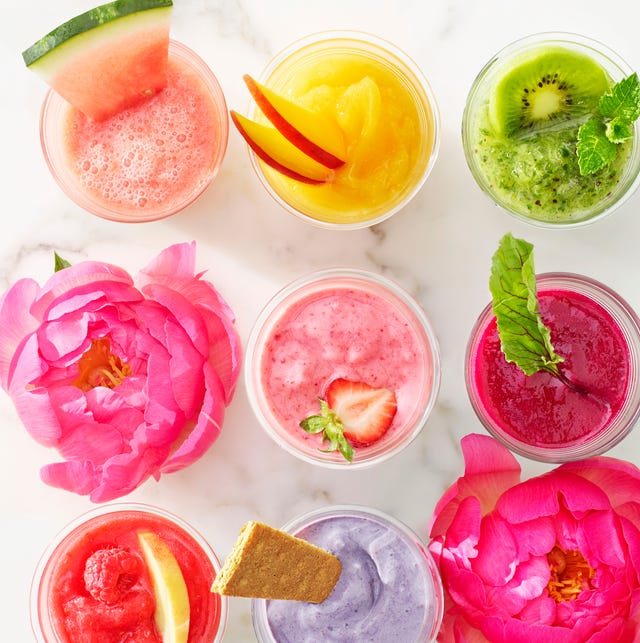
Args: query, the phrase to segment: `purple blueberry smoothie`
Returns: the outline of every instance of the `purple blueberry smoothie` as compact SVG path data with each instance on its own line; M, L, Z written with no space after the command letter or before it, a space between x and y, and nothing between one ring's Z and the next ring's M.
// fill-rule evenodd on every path
M391 641L420 642L433 640L439 628L442 608L442 599L440 582L430 557L416 535L395 519L369 509L353 507L334 507L309 514L284 528L290 532L338 556L343 566L342 573L331 595L320 604L284 600L254 601L254 625L259 641L280 643L355 642L387 643Z

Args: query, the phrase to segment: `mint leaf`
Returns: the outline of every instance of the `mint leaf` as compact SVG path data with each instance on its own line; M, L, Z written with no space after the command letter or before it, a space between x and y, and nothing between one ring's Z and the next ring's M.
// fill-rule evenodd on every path
M501 240L492 260L490 283L493 311L496 317L501 347L507 361L514 363L527 375L543 370L559 377L558 364L565 360L556 354L551 343L550 332L542 320L539 311L533 256L533 246L522 239L516 239L508 232Z
M312 415L300 422L300 427L308 433L313 434L322 433L323 442L327 441L329 443L326 449L320 449L324 452L330 452L338 450L348 462L352 462L354 453L353 447L344 436L342 423L336 413L330 409L326 401L320 400L321 411L320 415Z
M632 138L634 133L634 128L633 123L628 122L626 119L618 116L613 119L606 124L606 138L613 143L618 144L623 142Z
M640 82L635 72L614 85L611 89L600 98L598 106L599 115L591 118L579 128L577 145L576 149L581 175L585 176L593 173L608 165L614 160L617 153L617 145L633 137L634 129L633 124L640 116Z
M54 272L57 272L63 269L71 266L71 263L61 257L54 251Z
M605 124L599 119L592 117L579 128L578 134L577 151L580 173L583 176L591 174L610 164L614 159L617 153L617 147L615 142L610 141L607 137Z
M599 110L602 116L610 118L619 118L626 121L630 124L640 117L640 83L637 73L633 73L628 77L620 81L613 86L610 91L602 96L599 102Z

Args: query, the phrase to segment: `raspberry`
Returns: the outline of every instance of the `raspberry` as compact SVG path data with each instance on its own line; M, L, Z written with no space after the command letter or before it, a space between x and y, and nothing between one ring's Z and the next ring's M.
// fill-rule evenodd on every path
M99 549L86 559L84 575L85 587L92 597L98 601L111 605L119 601L123 595L134 585L141 573L141 561L137 556L123 549L115 548L111 549Z

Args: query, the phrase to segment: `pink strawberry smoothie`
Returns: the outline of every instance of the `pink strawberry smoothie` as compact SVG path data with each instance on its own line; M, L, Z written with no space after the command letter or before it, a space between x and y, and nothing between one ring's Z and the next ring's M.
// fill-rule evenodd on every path
M156 603L152 584L138 538L139 531L151 531L158 535L169 548L179 564L187 585L190 606L189 643L213 641L220 626L223 611L220 596L209 591L217 571L210 556L185 529L165 516L146 511L125 509L95 516L75 528L57 545L45 566L37 593L38 619L46 641L69 643L82 640L88 643L119 643L124 640L160 643L161 639L154 624Z
M277 432L298 449L318 457L334 457L317 450L323 447L321 437L303 432L299 425L306 417L319 413L319 398L324 398L327 387L334 379L341 378L392 390L397 397L397 412L390 427L377 444L357 450L361 457L381 453L396 446L425 422L425 409L433 404L439 375L434 341L417 308L380 281L357 273L319 278L291 291L279 304L262 328L258 342L259 357L257 383L259 403Z
M585 441L604 430L619 413L628 394L630 378L630 356L628 344L619 325L601 305L585 295L567 290L539 289L539 305L542 319L550 330L554 350L565 359L559 366L562 374L576 386L570 386L547 372L541 371L528 376L515 364L507 362L501 350L495 318L483 329L474 360L472 378L479 399L492 423L517 440L531 445L555 448Z
M177 43L172 43L169 59L167 86L153 96L105 120L95 122L76 109L68 105L62 117L61 142L65 163L78 189L99 209L116 214L122 220L139 220L152 219L180 210L196 198L210 183L226 147L228 127L224 98L215 95L216 90L188 58L194 53L176 55Z

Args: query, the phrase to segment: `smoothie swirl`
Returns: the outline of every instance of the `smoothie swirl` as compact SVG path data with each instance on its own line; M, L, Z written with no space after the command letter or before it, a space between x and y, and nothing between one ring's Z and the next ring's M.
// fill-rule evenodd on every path
M432 608L428 603L429 590L424 570L424 561L419 558L416 550L404 538L384 524L363 517L339 516L316 522L295 535L335 554L341 561L343 568L341 576L331 595L319 605L295 601L267 601L267 619L274 638L280 643L310 643L319 641L372 642L404 641L408 643L418 640Z

